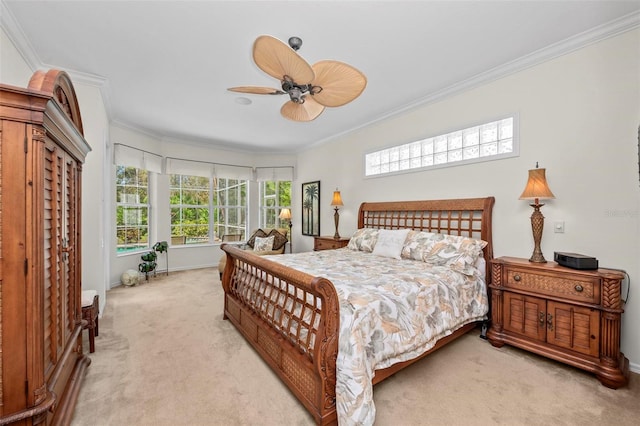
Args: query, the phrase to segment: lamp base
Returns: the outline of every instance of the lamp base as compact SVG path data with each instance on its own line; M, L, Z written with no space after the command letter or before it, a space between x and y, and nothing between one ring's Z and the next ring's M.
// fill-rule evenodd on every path
M547 263L547 262L542 253L536 253L534 250L534 252L529 260L530 262L535 263Z
M540 207L545 204L539 204L536 199L536 203L530 204L534 209L534 210L531 216L531 223L534 241L534 250L531 257L528 261L535 263L545 263L547 262L544 257L540 247L540 244L542 236L544 223L544 217L540 211Z
M338 234L339 218L338 207L335 207L334 219L335 225L335 230L334 239L338 240L340 237L339 232Z

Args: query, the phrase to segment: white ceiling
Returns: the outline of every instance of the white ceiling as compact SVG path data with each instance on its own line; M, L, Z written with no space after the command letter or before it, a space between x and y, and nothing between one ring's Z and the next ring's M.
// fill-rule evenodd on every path
M272 152L298 151L405 110L526 67L596 40L639 25L640 1L279 1L25 1L3 0L2 23L11 38L38 67L58 67L71 72L73 78L100 83L111 121L171 140L184 140L244 150ZM299 54L311 64L323 59L334 59L354 65L368 77L368 85L361 96L346 106L328 109L311 123L296 123L282 118L279 111L287 96L242 95L225 90L229 87L245 85L280 87L277 81L262 72L251 60L252 42L263 33L285 40L294 35L304 39ZM238 97L250 97L251 105L239 104Z

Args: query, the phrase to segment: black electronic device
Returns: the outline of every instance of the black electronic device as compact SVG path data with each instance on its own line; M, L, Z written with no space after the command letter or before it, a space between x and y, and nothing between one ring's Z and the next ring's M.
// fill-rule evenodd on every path
M575 269L586 270L598 269L598 261L596 258L580 254L573 253L559 252L554 252L554 260L560 265Z

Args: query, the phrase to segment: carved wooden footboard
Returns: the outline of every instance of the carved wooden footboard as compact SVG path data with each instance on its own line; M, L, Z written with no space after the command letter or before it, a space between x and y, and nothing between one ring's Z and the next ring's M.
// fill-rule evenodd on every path
M225 294L224 318L231 321L287 385L311 413L318 424L332 424L337 422L335 407L336 361L338 347L338 335L339 325L338 300L335 288L329 280L312 276L283 266L230 245L223 245L222 249L226 252L227 260L222 281Z
M231 321L287 385L313 416L317 424L337 424L336 405L336 363L339 333L339 303L336 290L329 280L298 271L224 243L222 247L228 259L221 279L225 294L224 318ZM483 251L487 270L493 254L491 230L491 217L494 197L469 199L424 201L363 203L360 208L358 228L409 229L478 238L489 242ZM434 348L419 357L375 372L374 384L380 381L474 328L476 324L470 323L438 341ZM491 274L487 274L487 285Z

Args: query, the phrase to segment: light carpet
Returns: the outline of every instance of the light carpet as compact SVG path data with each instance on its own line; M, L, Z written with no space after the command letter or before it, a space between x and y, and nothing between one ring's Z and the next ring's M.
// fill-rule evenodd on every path
M222 319L223 295L216 267L158 275L134 287L117 287L109 291L91 364L82 386L72 422L74 426L115 425L312 425L313 419L304 408L229 322ZM495 348L472 332L374 387L377 426L419 425L636 425L640 420L640 376L632 373L630 385L616 391L602 386L592 374L511 347ZM88 354L88 344L85 331L85 350Z

